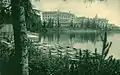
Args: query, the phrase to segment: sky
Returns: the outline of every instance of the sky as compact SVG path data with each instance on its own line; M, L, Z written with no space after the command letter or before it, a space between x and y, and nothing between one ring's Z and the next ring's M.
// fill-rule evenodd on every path
M65 1L61 0L42 0L38 1L32 1L32 2L34 6L34 7L42 11L57 11L59 9L60 11L69 12L69 11L77 16L93 17L94 17L97 13L98 17L103 18L105 18L109 20L109 23L112 23L117 25L120 26L120 8L119 10L120 6L120 0L109 0L102 2L93 2L92 4L87 2L88 3L84 3L83 0L69 0Z

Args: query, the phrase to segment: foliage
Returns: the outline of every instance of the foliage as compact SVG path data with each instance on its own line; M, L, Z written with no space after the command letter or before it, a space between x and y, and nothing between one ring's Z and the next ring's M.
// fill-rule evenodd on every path
M32 5L30 0L20 0L22 1L21 3L22 7L23 5L25 9L25 18L27 26L27 29L30 30L29 26L32 25L34 26L35 24L35 26L38 25L39 21L40 23L40 15L36 14L40 12L39 10L33 9L33 5ZM11 0L4 0L0 1L0 25L1 25L5 23L6 24L7 23L11 24L9 23L12 23L11 14Z
M73 48L73 50L76 50L76 53L73 55L76 57L72 58L71 57L71 53L70 55L64 47L52 48L44 48L44 47L39 49L37 46L35 49L33 49L31 50L30 55L31 59L30 57L30 74L33 75L39 75L37 74L46 75L107 75L105 74L110 75L119 75L120 73L120 61L113 58L113 56L109 56L108 58L106 57L109 51L109 49L111 45L111 43L107 44L107 39L106 34L107 36L106 31L103 38L103 47L102 52L101 54L97 52L97 50L96 48L94 53L89 52L89 50L85 50L77 49ZM66 51L67 53L64 55L63 56L61 51L62 49ZM58 50L57 55L54 54L52 55L53 52L52 51ZM44 53L43 51L48 51L46 50L50 51L48 53L46 52ZM71 47L67 47L67 48L71 48L72 49ZM34 48L34 46L32 47Z
M29 39L27 46L28 44L29 56L29 65L30 75L39 75L37 74L44 75L107 75L119 75L120 73L120 61L112 57L114 56L107 56L109 49L111 45L111 43L107 43L107 33L105 32L103 37L101 37L103 41L103 46L102 53L98 53L97 51L97 47L93 53L86 49L87 50L83 50L74 48L68 46L64 47L60 46L52 47L47 46L44 44L40 44L33 42L30 40ZM15 52L14 51L14 47L13 46L5 45L1 44L2 48L1 46L0 49L2 53L2 58L6 58L3 60L8 60L11 55L10 56L11 52ZM75 51L74 55L70 55L72 54L68 51L69 49ZM65 52L62 51L64 50ZM11 54L14 55L13 53ZM66 55L63 55L64 54Z
M14 54L14 44L12 43L13 42L7 39L1 39L0 42L0 58L2 58L7 61L9 61L12 57Z
M120 73L119 74L120 69L119 71L120 61L118 60L116 60L110 56L109 58L105 59L104 58L101 63L101 59L101 55L98 54L96 50L94 54L91 53L87 50L81 51L83 50L79 50L79 56L76 56L76 59L70 59L69 60L68 55L60 57L56 57L52 56L50 57L46 57L48 56L42 53L42 54L37 53L34 58L33 56L32 59L30 62L30 69L31 67L30 73L31 75L35 75L39 74L44 75L64 75L62 74L67 75L82 75L80 74L89 75L107 75L105 74L110 75L119 75Z

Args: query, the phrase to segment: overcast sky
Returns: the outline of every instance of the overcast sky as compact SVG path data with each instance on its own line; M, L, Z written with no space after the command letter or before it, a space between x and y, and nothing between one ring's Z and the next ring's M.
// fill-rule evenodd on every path
M105 18L106 18L111 22L109 23L113 23L116 24L120 26L120 8L119 10L120 6L120 0L108 0L105 2L96 2L91 4L89 3L85 3L81 0L69 0L65 1L61 0L40 0L40 2L32 2L36 8L40 9L42 11L55 11L59 9L60 11L64 11L67 12L71 11L72 14L73 12L76 16L80 16L93 17L97 14L98 14L98 17Z

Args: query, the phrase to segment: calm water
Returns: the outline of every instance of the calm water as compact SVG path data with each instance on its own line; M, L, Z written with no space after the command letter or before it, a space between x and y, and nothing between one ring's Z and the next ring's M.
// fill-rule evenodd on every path
M43 43L44 42L51 44L58 43L56 44L66 45L70 45L76 48L87 49L91 50L92 51L96 50L94 49L97 48L99 52L101 52L102 44L101 39L100 35L101 37L100 33L90 32L88 33L82 32L80 33L52 33L40 34L39 37L39 41ZM112 55L116 58L120 58L120 33L109 33L108 36L108 41L112 41L112 45L109 52L109 55Z

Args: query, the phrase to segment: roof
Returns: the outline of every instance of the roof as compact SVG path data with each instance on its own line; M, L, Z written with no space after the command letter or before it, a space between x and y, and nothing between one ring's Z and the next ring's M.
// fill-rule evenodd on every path
M45 11L41 13L46 14L58 14L59 13L60 14L72 16L76 16L74 14L67 12L62 12L58 11L60 12L56 11Z

